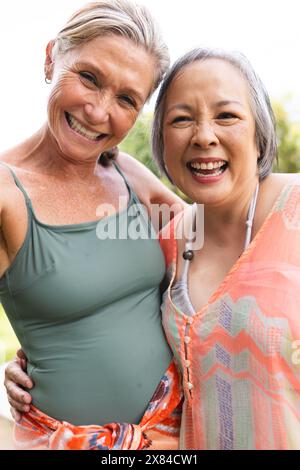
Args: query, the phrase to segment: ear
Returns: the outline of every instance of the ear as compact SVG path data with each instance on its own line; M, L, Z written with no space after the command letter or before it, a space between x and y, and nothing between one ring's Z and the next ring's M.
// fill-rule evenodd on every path
M47 44L46 51L46 55L44 67L45 77L47 80L51 81L52 77L53 69L54 61L53 63L52 53L55 42L56 41L52 40Z

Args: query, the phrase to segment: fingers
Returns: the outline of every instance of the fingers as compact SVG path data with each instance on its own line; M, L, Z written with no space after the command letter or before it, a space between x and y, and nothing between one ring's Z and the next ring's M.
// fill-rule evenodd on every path
M12 399L17 402L21 405L28 405L31 403L32 399L29 393L26 392L13 382L11 381L7 381L5 385L9 399Z
M22 386L23 387L29 389L31 389L34 385L32 381L23 371L20 365L15 361L9 363L5 370L5 379L4 384L7 388L7 382L11 381Z
M20 413L15 409L12 407L11 406L10 411L12 416L14 420L14 421L18 422L20 421L22 417L21 413Z
M5 370L5 377L4 384L6 388L8 396L8 400L11 406L10 412L13 418L18 423L22 417L22 413L26 413L30 411L30 404L32 400L30 394L23 390L21 387L31 389L34 385L32 380L26 375L24 371L27 367L27 359L23 351L19 350L15 359L15 360L9 363Z
M9 403L11 406L11 413L13 408L15 413L26 413L30 411L30 407L29 405L25 405L9 397L8 398Z
M22 349L21 349L17 351L17 353L16 362L20 365L23 371L26 371L27 369L27 356L26 358L25 354Z
M27 360L23 359L19 359L19 364L24 372L28 371L27 370Z
M27 358L23 350L21 349L20 348L17 352L17 356L19 359L27 361Z

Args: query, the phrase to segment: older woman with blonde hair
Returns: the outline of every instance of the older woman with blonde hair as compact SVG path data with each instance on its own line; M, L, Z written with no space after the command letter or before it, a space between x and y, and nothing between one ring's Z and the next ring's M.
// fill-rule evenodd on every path
M150 238L130 239L129 227L131 220L147 232L151 226L149 218L152 203L183 204L150 173L130 156L113 151L134 124L144 104L157 87L169 64L168 51L148 10L127 0L105 0L89 4L77 11L46 49L45 77L51 88L48 104L48 119L43 127L24 142L1 155L0 176L0 204L1 226L0 249L0 299L28 359L28 379L22 383L28 388L35 384L31 392L33 403L29 410L30 395L23 391L27 403L24 414L16 429L17 448L62 449L132 449L177 447L180 416L177 411L181 398L178 386L178 376L161 326L159 286L165 270L164 258L157 240ZM112 222L123 235L100 239L99 234L107 221ZM19 396L7 372L7 383L11 405L15 406ZM147 211L138 209L141 202Z
M165 78L156 105L153 135L153 150L159 165L172 182L195 203L187 212L187 218L180 214L162 233L162 243L168 266L169 287L164 296L163 311L164 328L182 374L185 399L183 409L180 447L187 449L300 449L300 364L294 359L300 333L299 307L300 303L300 175L271 173L276 155L276 137L273 113L267 92L247 59L241 54L209 49L196 49L177 61ZM201 249L195 249L193 239L202 226L195 227L197 204L204 204L204 243ZM175 237L185 219L189 221L190 229L185 240ZM172 237L165 236L171 230Z

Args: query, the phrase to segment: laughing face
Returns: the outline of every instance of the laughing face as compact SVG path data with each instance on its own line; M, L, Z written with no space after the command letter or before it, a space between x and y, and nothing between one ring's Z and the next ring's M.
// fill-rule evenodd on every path
M235 67L220 59L209 59L190 64L181 71L173 81L167 93L163 126L164 142L164 159L169 175L177 186L194 201L215 206L232 203L238 198L242 197L253 190L253 186L257 180L257 166L258 152L255 140L255 124L250 105L249 89L245 79Z
M57 57L52 65L48 65L51 70L52 87L48 105L48 126L51 136L61 153L69 159L81 161L96 159L101 153L118 145L135 123L137 117L149 95L153 85L155 65L155 60L149 53L129 40L118 36L105 36L96 38Z

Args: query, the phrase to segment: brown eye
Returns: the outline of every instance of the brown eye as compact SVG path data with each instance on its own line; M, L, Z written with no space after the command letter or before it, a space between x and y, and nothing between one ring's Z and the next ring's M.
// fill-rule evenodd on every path
M119 98L121 101L130 106L135 108L136 107L136 103L134 99L131 97L127 95L120 95Z
M191 122L191 118L187 116L179 116L177 117L172 120L172 124L180 123L184 123Z
M238 117L234 114L229 112L222 112L224 113L220 113L217 117L217 119L235 119Z
M79 73L80 77L89 82L97 86L97 80L95 76L92 73L88 72L81 72Z

